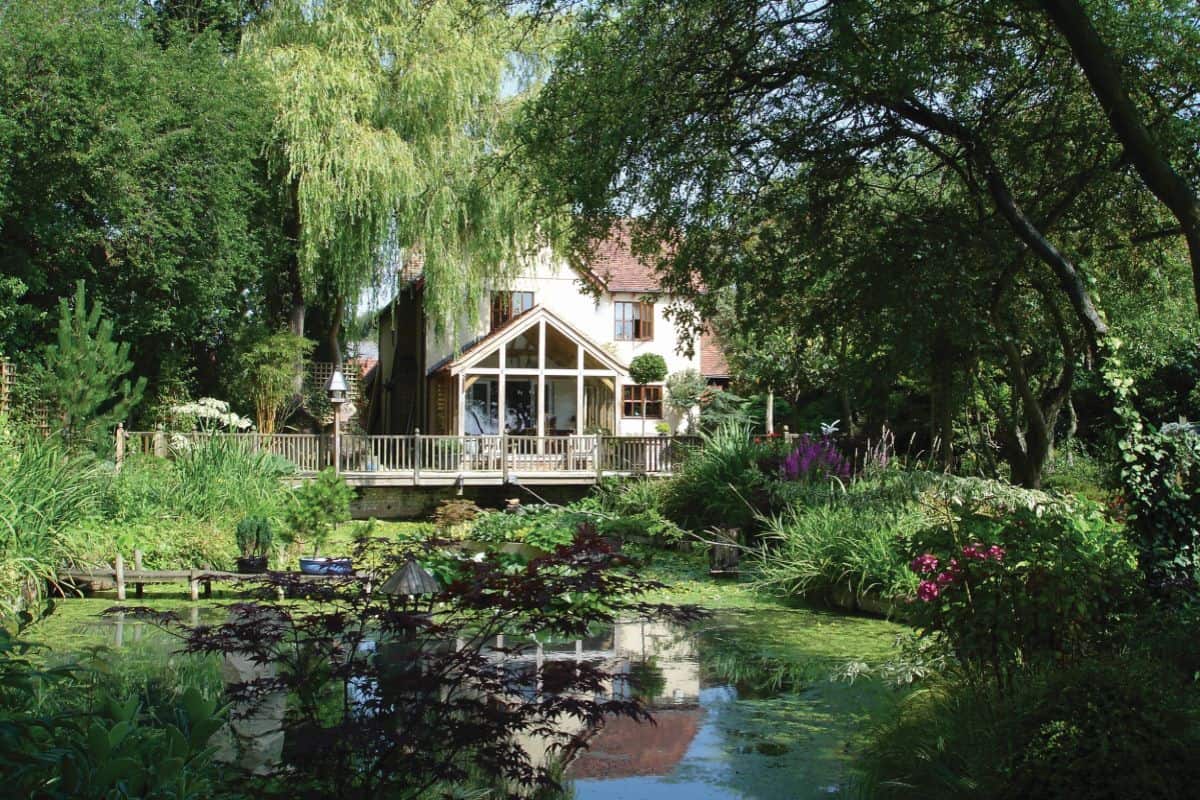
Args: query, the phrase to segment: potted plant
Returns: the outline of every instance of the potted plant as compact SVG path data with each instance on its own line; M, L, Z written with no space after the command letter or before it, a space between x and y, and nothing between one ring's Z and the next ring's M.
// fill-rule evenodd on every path
M353 491L331 468L327 468L318 474L314 480L306 482L293 492L293 502L287 513L287 519L290 539L312 545L312 556L300 558L300 570L306 574L322 574L347 575L353 572L352 560L347 557L323 557L320 553L339 523L350 520L349 506Z
M270 523L266 518L259 516L249 516L242 519L237 526L235 533L237 545L241 554L237 561L237 571L242 574L260 574L267 571L268 559L268 552L274 538Z

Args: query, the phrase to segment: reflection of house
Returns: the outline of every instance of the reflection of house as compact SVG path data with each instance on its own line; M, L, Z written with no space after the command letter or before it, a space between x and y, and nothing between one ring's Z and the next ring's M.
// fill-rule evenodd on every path
M663 384L636 385L628 378L628 362L639 353L656 353L665 359L669 373L703 367L700 349L688 356L689 343L682 340L665 314L675 298L664 292L652 269L633 255L626 235L620 233L598 245L586 270L578 271L546 252L531 260L524 275L491 296L490 307L477 309L481 324L463 331L456 341L439 340L422 307L423 281L416 275L380 315L380 363L371 387L371 433L494 434L547 436L592 433L631 435L654 432L654 424L665 419L674 427L682 423L666 412Z
M663 622L636 621L616 624L585 639L556 643L537 643L521 657L504 656L513 675L515 688L529 699L542 691L552 691L555 673L585 660L597 664L613 678L607 688L608 698L628 699L634 690L629 677L638 672L650 694L645 703L653 709L654 724L639 722L626 717L609 718L598 732L589 739L588 748L570 764L570 777L609 777L668 774L683 757L701 725L705 710L699 707L700 671L694 636L678 626ZM535 764L548 764L547 738L532 733L517 737ZM573 734L583 732L583 721L568 717L558 720L559 732ZM655 674L648 681L645 668Z

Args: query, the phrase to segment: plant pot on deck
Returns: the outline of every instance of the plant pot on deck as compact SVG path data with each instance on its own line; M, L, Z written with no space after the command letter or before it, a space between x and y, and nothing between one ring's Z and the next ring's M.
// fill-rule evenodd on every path
M267 572L268 564L268 560L267 556L244 556L237 558L236 565L238 574L262 574Z
M351 575L354 571L351 557L303 557L299 559L301 573L308 575Z

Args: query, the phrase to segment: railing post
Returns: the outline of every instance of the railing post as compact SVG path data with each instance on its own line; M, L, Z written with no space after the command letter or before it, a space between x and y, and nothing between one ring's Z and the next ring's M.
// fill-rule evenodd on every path
M602 478L603 468L603 454L604 436L600 433L596 434L595 459L595 468L597 483Z
M414 440L414 485L419 485L419 481L422 461L422 452L421 443L422 439L420 429L415 427Z
M161 425L157 425L154 432L153 441L153 452L156 457L165 458L167 455L167 449L165 433Z
M508 437L506 432L502 432L500 439L501 446L500 448L502 479L502 484L507 485L509 481L509 468Z

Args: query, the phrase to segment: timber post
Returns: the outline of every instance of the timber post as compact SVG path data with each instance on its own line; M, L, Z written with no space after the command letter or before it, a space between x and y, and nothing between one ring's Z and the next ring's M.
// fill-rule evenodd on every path
M119 552L115 558L115 562L114 577L116 585L117 601L126 601L126 596L124 559Z
M141 573L143 569L142 560L143 554L140 549L134 549L134 569L136 573ZM144 585L140 582L135 582L135 597L139 598L143 598Z
M414 473L413 480L414 486L419 485L420 481L420 477L422 454L421 442L422 440L420 428L414 428Z
M199 598L199 583L196 570L192 569L189 573L189 577L188 581L189 585L189 593L191 601L197 601Z
M115 454L114 458L115 462L115 471L120 472L124 461L126 446L126 433L122 422L117 425L115 436Z
M506 486L509 482L509 447L508 436L506 432L501 432L501 462L502 484Z
M154 432L153 441L153 452L156 457L165 458L168 453L165 433L161 425L157 425Z

